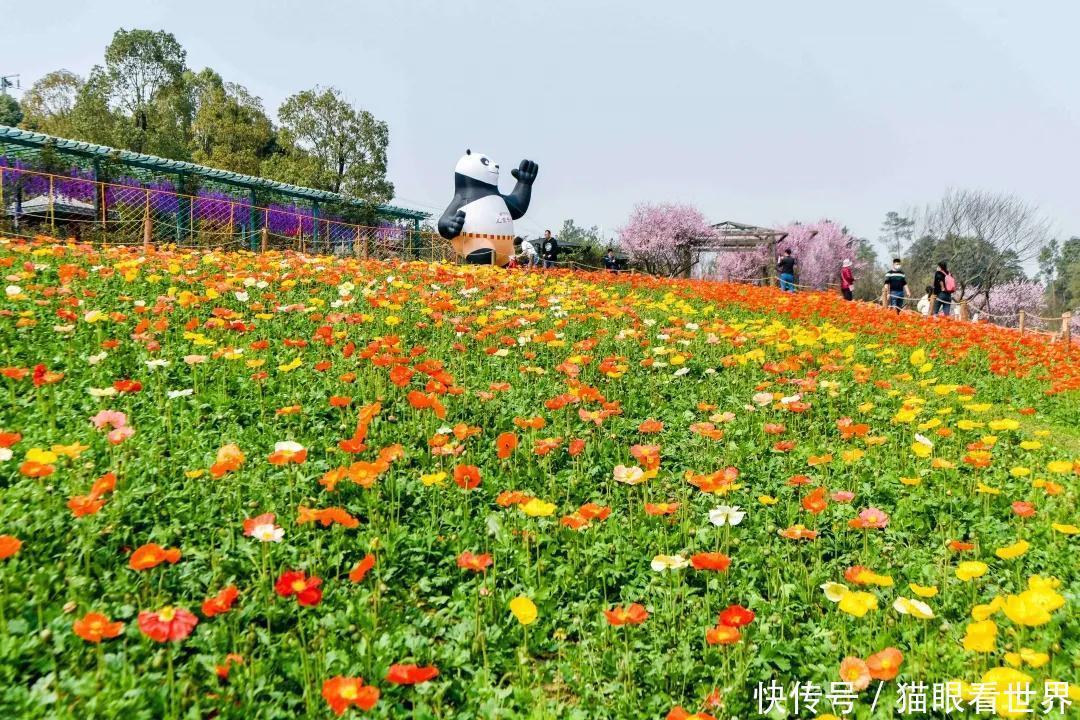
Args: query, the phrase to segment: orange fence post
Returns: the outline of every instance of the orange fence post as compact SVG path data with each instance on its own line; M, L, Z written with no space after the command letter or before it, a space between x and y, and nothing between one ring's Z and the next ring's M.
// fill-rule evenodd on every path
M963 301L960 303L959 320L966 321L970 320L969 307L967 301Z
M260 233L261 235L261 243L260 245L262 253L266 253L268 244L268 228L264 225L261 229Z
M1072 315L1071 311L1067 311L1062 314L1061 321L1061 338L1066 344L1066 349L1068 352L1071 342L1071 321Z
M148 254L152 238L152 224L149 201L149 191L145 192L144 216L143 239L143 252Z
M1026 314L1022 308L1019 313L1019 332L1021 336L1024 334L1026 325Z

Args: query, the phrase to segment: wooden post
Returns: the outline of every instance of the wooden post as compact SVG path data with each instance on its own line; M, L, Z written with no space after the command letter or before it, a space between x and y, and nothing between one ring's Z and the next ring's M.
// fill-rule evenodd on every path
M266 253L268 244L268 228L264 225L261 229L260 233L261 237L261 253Z
M883 308L888 306L889 291L887 287L883 287L881 294L881 304Z
M959 319L962 321L966 321L970 320L969 307L967 301L960 301Z
M1024 333L1026 324L1026 313L1022 308L1019 312L1019 330L1021 337Z
M1068 352L1071 342L1071 327L1070 329L1072 314L1070 310L1063 313L1061 320L1061 337L1066 346L1066 351Z
M145 194L144 216L143 239L143 250L144 254L149 254L152 237L152 221L150 212L149 197L149 190Z

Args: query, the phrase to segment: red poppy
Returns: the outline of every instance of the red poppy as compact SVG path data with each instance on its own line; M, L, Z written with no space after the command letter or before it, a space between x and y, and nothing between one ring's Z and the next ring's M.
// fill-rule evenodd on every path
M786 432L786 427L784 424L776 423L765 423L763 429L766 434L775 435L779 435Z
M351 678L336 676L324 682L321 693L333 712L338 716L343 715L350 705L355 705L366 711L372 709L377 702L380 694L379 690L373 686L367 686L363 684L363 679L359 677Z
M229 585L221 590L218 594L205 600L201 607L202 612L206 617L211 617L228 612L232 607L236 600L239 594L238 589L235 585Z
M114 382L113 386L118 392L125 393L135 393L141 391L142 387L141 382L128 379L122 379Z
M974 550L976 544L957 540L951 540L948 544L949 548L955 552L965 552Z
M465 551L458 556L457 561L457 567L475 572L485 572L487 568L493 563L491 554L474 554L469 551Z
M155 612L145 611L140 612L137 620L140 631L149 638L157 642L178 641L187 638L199 622L197 617L186 609L167 606Z
M690 560L693 567L698 570L706 570L723 572L728 570L731 560L726 554L719 552L703 552L691 556Z
M675 706L668 714L665 720L716 720L715 717L704 712L690 713L680 706Z
M633 603L625 607L617 606L610 610L603 610L609 624L614 626L633 625L637 625L642 623L650 616L645 607L637 603Z
M274 587L276 593L282 597L295 596L300 606L317 606L322 599L322 591L319 586L322 582L321 578L314 576L309 577L302 571L285 571L278 579Z
M722 625L737 628L745 626L751 623L755 618L755 613L749 609L739 605L731 605L719 614L718 622Z
M376 563L374 554L369 553L349 572L349 580L354 583L358 583L362 581L369 571L374 568Z
M396 684L407 685L413 685L426 682L438 676L440 671L434 666L426 666L422 667L414 664L392 664L389 669L385 679L389 682Z
M573 439L569 442L568 449L568 454L573 457L580 455L584 450L586 445L586 441L582 439Z
M460 487L466 490L470 490L479 486L481 482L480 472L478 467L471 465L457 465L454 470L454 482Z

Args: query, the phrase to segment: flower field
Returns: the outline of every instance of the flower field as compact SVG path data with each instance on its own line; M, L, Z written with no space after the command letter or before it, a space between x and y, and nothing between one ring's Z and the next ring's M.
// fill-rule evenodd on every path
M1061 716L1080 704L1080 654L1077 490L1080 462L1080 349L993 327L896 315L822 294L782 295L772 289L624 275L507 272L490 268L267 254L99 248L40 239L0 241L6 292L0 299L0 479L0 717L161 717L608 718L887 717L898 711L967 717Z

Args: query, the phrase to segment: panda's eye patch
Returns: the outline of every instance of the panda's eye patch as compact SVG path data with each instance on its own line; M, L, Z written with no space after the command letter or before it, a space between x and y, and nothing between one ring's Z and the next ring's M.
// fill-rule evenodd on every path
M481 158L481 163L485 166L489 165L489 160L486 158Z

